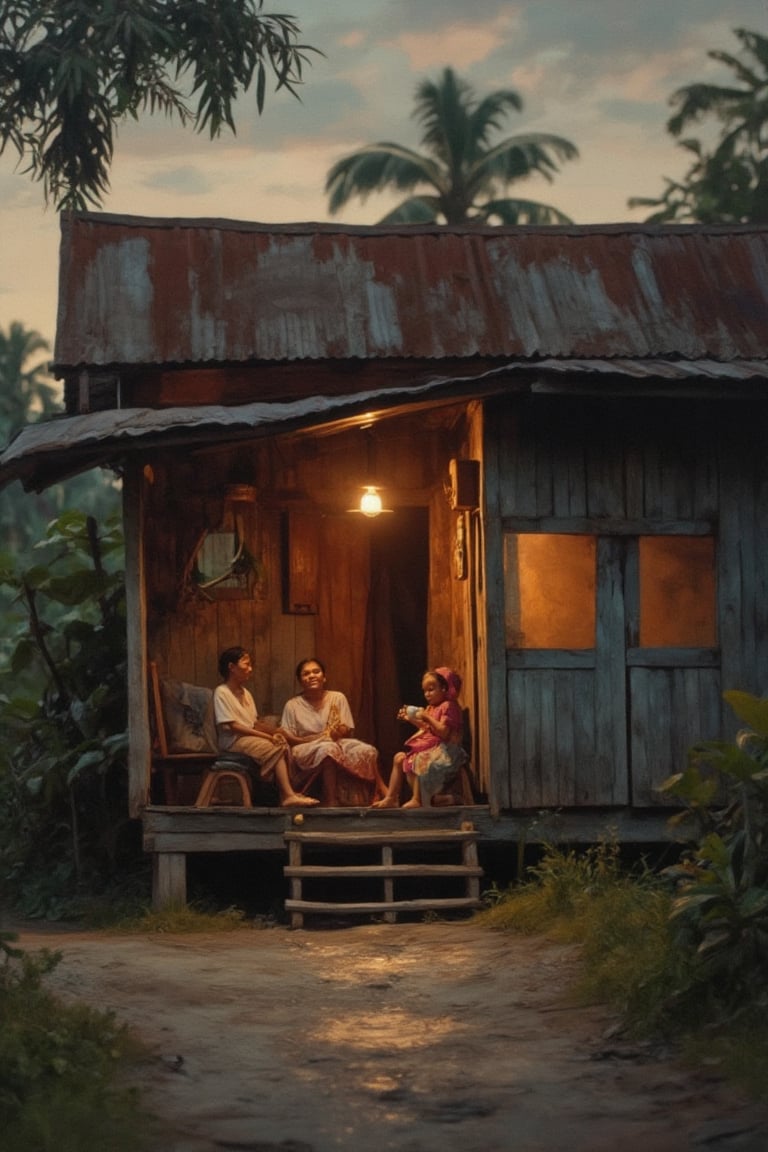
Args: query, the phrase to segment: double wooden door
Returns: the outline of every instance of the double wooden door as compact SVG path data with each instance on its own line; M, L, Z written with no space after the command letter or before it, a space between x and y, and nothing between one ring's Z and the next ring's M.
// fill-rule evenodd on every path
M686 534L630 534L628 527L621 534L507 533L504 544L509 796L503 799L513 807L632 806L637 809L662 803L657 785L684 766L688 748L697 741L717 735L720 724L721 676L716 630L716 550L714 537L703 532Z

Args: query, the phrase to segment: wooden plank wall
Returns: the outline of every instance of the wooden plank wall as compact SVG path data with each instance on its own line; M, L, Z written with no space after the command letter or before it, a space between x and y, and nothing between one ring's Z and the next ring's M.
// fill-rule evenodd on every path
M147 628L147 655L158 663L161 674L211 687L218 683L217 658L223 648L240 643L250 651L254 665L252 689L260 714L279 714L286 699L297 691L293 670L299 659L316 655L328 664L329 684L348 695L361 737L369 739L371 696L378 688L367 648L371 589L369 521L349 513L371 468L371 449L356 432L280 441L255 440L247 449L226 447L158 455L148 461L144 483ZM455 519L445 496L449 457L463 447L463 409L446 424L445 418L385 422L377 432L374 464L386 475L385 498L397 505L429 509L430 555L428 579L428 615L424 622L429 664L450 663L466 677L468 633L467 581L453 580L451 569ZM257 491L257 503L248 515L247 547L260 561L260 576L247 599L209 599L193 591L184 576L204 529L216 527L228 514L222 494L227 483L253 484ZM281 515L290 508L302 508L320 518L316 615L284 612Z
M742 404L734 407L730 420L722 422L718 439L718 460L721 476L721 501L718 585L723 688L746 691L761 696L768 695L768 502L768 467L766 461L766 417L762 406ZM742 725L726 707L725 728L731 736Z
M486 416L487 555L489 563L487 603L490 685L502 660L503 590L493 585L501 576L500 531L593 532L601 536L601 563L615 566L617 581L625 579L619 537L656 532L714 534L718 540L718 662L677 668L673 651L657 666L603 667L596 678L589 670L546 668L504 657L507 692L503 707L512 730L502 735L499 703L489 696L490 756L494 766L493 792L502 806L564 806L600 803L648 806L661 802L655 790L660 780L683 765L688 747L698 739L732 734L737 725L721 705L721 689L736 687L761 695L768 692L768 475L765 455L766 409L760 401L628 399L619 401L536 396L489 404ZM616 615L598 618L598 628L612 628L618 652L627 623L625 603ZM625 673L631 707L628 721L622 716ZM632 774L622 774L628 747L631 751Z
M695 742L718 737L721 730L720 687L721 681L720 669L710 668L632 668L629 672L633 707L631 752L632 772L632 801L635 806L648 807L659 803L658 786L667 776L684 768L688 750ZM662 722L664 717L675 717L677 722L673 727Z
M503 476L500 504L501 517L537 519L552 518L596 520L604 519L665 521L714 519L718 508L717 461L713 445L719 419L712 406L693 405L690 401L632 400L600 402L566 397L526 397L514 405L493 407L494 430L498 438Z

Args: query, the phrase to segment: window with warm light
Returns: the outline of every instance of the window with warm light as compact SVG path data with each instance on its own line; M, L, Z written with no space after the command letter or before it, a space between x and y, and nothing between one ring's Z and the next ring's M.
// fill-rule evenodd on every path
M715 543L712 537L653 536L639 538L640 622L639 629L639 643L641 647L714 647L716 643L716 606Z
M524 649L590 649L595 647L596 596L596 538L591 535L533 534L506 534L504 540L505 613L506 647Z

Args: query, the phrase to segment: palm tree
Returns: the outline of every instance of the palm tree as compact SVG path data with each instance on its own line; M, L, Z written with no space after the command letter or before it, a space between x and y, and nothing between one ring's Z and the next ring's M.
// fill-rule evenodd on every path
M26 423L40 416L47 416L60 409L55 387L47 379L47 366L45 361L37 360L30 363L37 354L49 351L49 343L37 332L26 328L20 322L11 322L7 333L0 327L0 439L5 442Z
M16 554L44 538L46 524L68 507L91 514L101 521L118 511L120 496L113 482L97 470L50 486L41 494L24 493L19 480L0 491L0 549ZM62 411L63 407L58 390L49 376L45 357L50 345L37 331L26 328L21 322L12 322L6 330L0 327L0 450L24 426ZM4 632L3 614L12 597L0 578L0 649Z
M328 173L325 190L329 195L329 211L334 214L351 199L358 196L364 203L370 193L393 188L414 193L385 216L379 223L516 224L570 223L570 219L554 207L534 201L503 196L509 184L536 173L551 181L560 161L576 158L577 148L563 137L539 133L510 136L492 145L491 140L510 110L521 111L522 99L515 90L497 90L479 99L471 85L461 79L451 68L445 68L438 82L424 80L417 87L413 117L423 126L422 153L394 143L384 142L368 145L336 162ZM430 191L414 191L425 184Z
M733 71L741 86L724 86L701 83L696 83L679 88L670 99L671 104L678 107L678 112L668 120L667 129L678 138L687 126L709 116L716 118L723 126L717 149L725 154L732 154L745 147L761 151L768 142L768 38L746 29L735 29L734 34L741 43L743 51L743 59L726 52L714 50L707 53L710 58L726 65Z

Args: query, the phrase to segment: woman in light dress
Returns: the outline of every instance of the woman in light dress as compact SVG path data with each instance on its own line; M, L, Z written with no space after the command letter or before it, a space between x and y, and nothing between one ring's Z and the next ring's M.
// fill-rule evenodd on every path
M307 658L299 662L295 673L302 690L285 704L279 727L285 735L291 750L295 773L320 775L322 783L322 803L328 807L337 807L339 803L338 773L342 772L372 784L374 793L384 792L384 785L379 773L377 748L354 737L354 722L348 701L342 692L327 689L325 665L317 658Z

